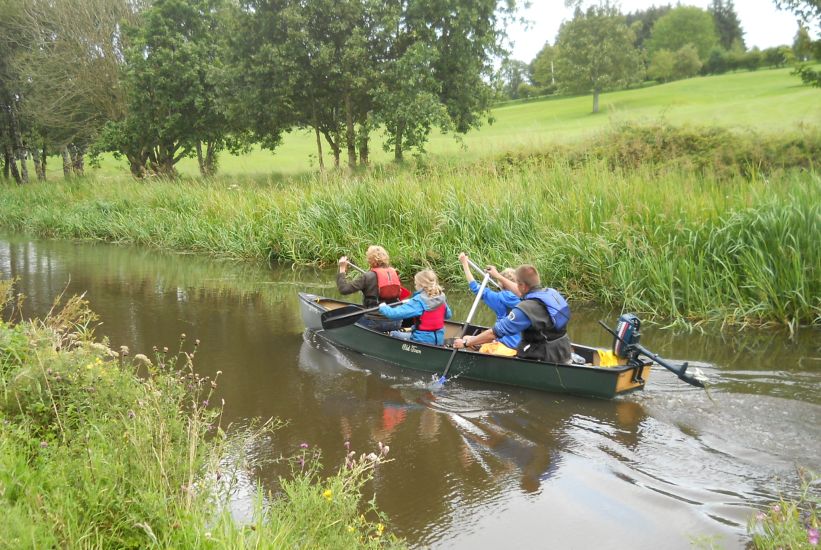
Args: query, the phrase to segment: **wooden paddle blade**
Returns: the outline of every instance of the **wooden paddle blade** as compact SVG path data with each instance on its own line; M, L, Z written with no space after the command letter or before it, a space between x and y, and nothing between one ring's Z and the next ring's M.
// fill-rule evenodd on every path
M356 305L349 305L344 307L332 310L326 311L321 314L321 323L324 330L328 330L347 326L355 323L368 311Z

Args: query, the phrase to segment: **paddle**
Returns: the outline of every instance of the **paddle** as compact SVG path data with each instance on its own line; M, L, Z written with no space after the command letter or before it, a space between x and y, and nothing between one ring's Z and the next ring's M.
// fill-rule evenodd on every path
M480 301L484 291L490 278L490 274L485 271L483 279L468 315L462 327L460 338L463 338L465 334ZM454 348L443 372L443 373L437 382L440 384L445 384L446 378L456 354L458 352L458 348Z
M683 363L678 369L657 355L640 345L635 343L629 344L622 339L615 331L611 329L603 322L599 320L599 324L606 330L625 345L629 351L630 349L634 350L639 354L644 355L653 361L674 373L678 378L687 383L696 387L705 388L705 384L707 378L697 367L692 375L687 373L688 363Z
M405 287L400 285L400 289L399 298L400 300L404 300L413 294ZM367 272L351 262L346 260L346 263L364 275Z
M342 308L323 312L321 316L321 323L324 330L330 330L350 325L355 323L363 316L368 313L378 311L379 306L363 309L359 306L353 305L349 305ZM393 307L407 302L411 299L407 299L402 301L386 305Z
M467 260L470 266L475 270L481 275L484 275L487 271L482 269L466 255ZM493 279L489 279L497 288L502 289L501 285Z

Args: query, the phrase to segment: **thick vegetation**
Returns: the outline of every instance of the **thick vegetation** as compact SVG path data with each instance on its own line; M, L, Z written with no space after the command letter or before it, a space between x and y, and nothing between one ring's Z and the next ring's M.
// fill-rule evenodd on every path
M821 140L816 134L781 140L757 140L720 132L678 132L662 127L656 129L628 128L591 145L562 153L510 155L469 165L419 164L409 169L380 168L354 179L316 175L279 182L237 178L228 180L157 182L136 186L127 181L77 181L67 184L7 189L0 198L0 217L7 229L58 238L96 239L264 261L329 264L342 254L357 256L371 243L384 244L407 277L418 267L430 265L445 276L459 277L456 255L464 249L481 261L507 266L529 261L537 265L545 281L567 292L572 298L622 306L658 318L690 321L719 320L729 324L768 323L790 326L821 323L821 260L816 242L819 232L821 179L809 159L817 158Z
M240 525L232 519L226 505L236 475L242 467L241 450L264 432L259 428L233 431L229 437L220 428L220 407L212 404L216 381L199 376L192 367L197 345L177 353L156 350L152 359L136 354L133 361L124 347L117 352L91 338L94 317L83 300L74 297L44 320L11 324L0 321L0 510L0 548L251 548L315 547L319 548L392 547L400 544L385 531L374 509L361 516L360 489L374 467L385 455L353 458L333 476L321 477L316 455L309 449L302 450L292 478L280 480L281 492L275 499L258 491L256 512L250 524ZM0 281L0 296L9 297L9 281Z

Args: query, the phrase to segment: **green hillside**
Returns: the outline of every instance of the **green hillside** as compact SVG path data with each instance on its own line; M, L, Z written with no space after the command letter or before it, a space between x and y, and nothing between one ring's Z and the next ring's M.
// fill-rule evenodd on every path
M716 125L746 131L752 130L764 133L793 131L804 125L818 126L821 122L821 91L803 85L787 68L695 78L651 87L601 94L601 113L592 115L592 96L561 98L505 105L493 110L494 123L464 136L461 144L448 135L434 135L428 144L427 151L429 155L457 157L467 160L518 149L529 149L580 140L611 125L627 121L657 122L662 119L674 124ZM258 150L240 156L220 155L220 174L225 175L293 174L317 168L315 139L311 131L297 130L285 137L283 144L274 152ZM98 175L129 174L125 163L106 157ZM374 162L385 162L393 157L382 151L379 136L375 136L371 156ZM184 159L178 166L181 173L191 175L198 174L195 159ZM57 177L60 171L59 163L53 161L50 168ZM332 158L326 154L326 165L332 164Z

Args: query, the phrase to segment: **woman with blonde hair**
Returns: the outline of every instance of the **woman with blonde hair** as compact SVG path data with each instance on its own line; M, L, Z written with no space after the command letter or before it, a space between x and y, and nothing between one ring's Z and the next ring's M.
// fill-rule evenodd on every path
M379 313L391 320L415 319L414 326L410 332L394 331L389 333L393 336L417 342L438 345L444 345L444 321L452 316L451 310L447 304L445 295L434 271L429 269L425 269L415 274L414 281L416 290L408 302L398 306L390 307L383 303L379 308Z

